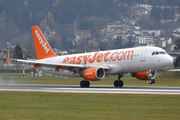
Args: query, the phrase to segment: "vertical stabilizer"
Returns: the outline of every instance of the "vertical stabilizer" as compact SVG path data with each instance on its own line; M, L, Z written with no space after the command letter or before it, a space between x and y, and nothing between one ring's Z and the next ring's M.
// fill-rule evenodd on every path
M53 51L49 44L42 33L38 26L33 26L31 27L34 41L34 43L36 51L37 58L38 60L48 58L57 56Z

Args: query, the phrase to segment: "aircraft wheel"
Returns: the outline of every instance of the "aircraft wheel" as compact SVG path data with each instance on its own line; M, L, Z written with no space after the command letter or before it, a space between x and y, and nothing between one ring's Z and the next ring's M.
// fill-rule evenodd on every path
M118 87L118 80L114 81L114 86L117 87Z
M150 79L149 82L151 84L155 84L155 80L154 79Z
M120 81L117 80L115 81L114 82L114 86L117 87L122 87L124 84L122 80L118 80Z
M90 86L90 82L88 81L84 81L85 83L85 87L89 88L88 87Z
M82 81L81 80L80 85L82 88L85 87L85 83L86 82Z
M121 80L119 81L118 82L118 86L121 87L124 85L123 81Z
M80 85L83 89L83 87L87 87L87 89L90 85L90 82L88 81L82 81L81 80Z

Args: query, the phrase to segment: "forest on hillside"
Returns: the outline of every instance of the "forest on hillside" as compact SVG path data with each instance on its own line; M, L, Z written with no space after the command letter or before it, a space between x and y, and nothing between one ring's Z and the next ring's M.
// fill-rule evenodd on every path
M27 30L33 25L39 25L42 21L46 19L48 14L49 23L50 22L56 22L61 25L64 24L71 24L75 21L80 21L85 18L94 16L97 17L102 17L116 20L121 15L125 17L128 17L128 11L131 10L126 8L129 8L124 6L128 6L130 7L134 4L138 3L140 4L147 3L151 5L168 6L179 6L180 4L179 0L170 0L172 1L166 0L117 0L20 0L16 1L8 0L0 0L0 11L1 15L4 12L20 29ZM85 29L89 25L85 26L81 25L82 29ZM51 15L47 13L49 13L50 11ZM118 7L121 6L123 7Z
M19 44L32 44L31 26L38 25L43 32L48 26L52 30L54 29L56 32L56 37L49 41L53 43L55 42L54 47L63 49L67 49L62 44L69 44L68 41L69 39L73 39L75 30L92 30L92 36L94 37L98 36L98 33L101 29L106 28L107 23L111 23L115 21L123 21L122 18L139 17L137 16L133 16L131 8L136 4L147 4L155 6L180 6L179 0L0 0L0 37L1 39L0 48L4 48L9 40L13 44L17 44L19 41ZM151 17L143 18L138 22L147 29L147 27L154 28L158 26L157 21L164 19L169 19L174 18L175 11L171 8L165 9L154 7L150 16Z

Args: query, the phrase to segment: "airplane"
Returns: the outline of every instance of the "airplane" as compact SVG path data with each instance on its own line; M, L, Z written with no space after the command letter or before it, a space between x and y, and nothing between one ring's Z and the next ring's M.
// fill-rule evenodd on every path
M74 54L59 56L53 52L53 51L47 40L45 38L38 26L31 26L34 43L36 51L37 59L34 61L30 60L26 60L16 59L17 62L25 63L34 66L34 68L37 68L48 73L54 74L59 76L70 77L82 77L85 79L80 82L80 87L90 87L90 81L95 81L102 80L106 76L113 75L117 75L118 79L114 81L114 87L123 87L124 83L121 78L125 74L130 73L134 77L140 80L149 80L150 85L155 83L154 79L156 76L156 70L167 67L173 64L173 58L168 54L162 48L149 46L141 47L136 47L123 49L119 49L103 51L92 52L86 53Z

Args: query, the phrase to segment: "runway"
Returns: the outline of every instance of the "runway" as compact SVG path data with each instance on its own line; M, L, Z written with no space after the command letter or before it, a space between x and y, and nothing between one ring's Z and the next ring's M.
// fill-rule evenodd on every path
M121 88L116 88L112 86L93 86L93 85L88 88L82 88L78 85L37 85L19 84L13 84L9 85L5 84L0 84L0 91L16 91L33 92L48 92L65 93L107 93L124 94L167 94L180 95L180 87L144 87L136 86L138 87L130 86L125 86Z

